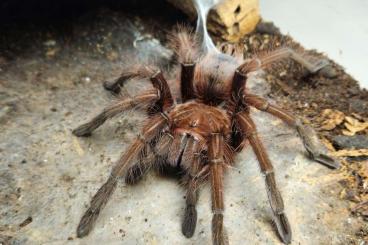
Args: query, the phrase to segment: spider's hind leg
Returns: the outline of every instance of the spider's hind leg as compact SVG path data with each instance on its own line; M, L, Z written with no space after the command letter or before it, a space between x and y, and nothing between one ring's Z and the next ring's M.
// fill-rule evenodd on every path
M289 222L285 213L283 200L280 192L278 189L275 178L274 170L271 162L262 143L257 134L256 127L253 121L250 116L245 113L240 113L237 115L237 119L244 133L247 137L255 153L258 160L261 171L264 174L268 198L273 214L274 221L279 235L284 244L290 244L292 234Z
M285 122L290 126L296 129L303 142L305 148L308 153L310 158L330 168L336 169L339 168L340 163L334 158L328 155L328 151L326 147L320 142L316 133L310 126L303 125L301 121L285 110L275 105L270 104L264 99L255 95L250 94L246 94L244 97L245 102L259 110L264 111L273 115L279 118Z

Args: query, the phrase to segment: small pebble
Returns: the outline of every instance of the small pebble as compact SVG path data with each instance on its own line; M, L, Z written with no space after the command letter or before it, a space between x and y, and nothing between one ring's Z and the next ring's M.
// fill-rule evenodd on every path
M328 65L324 67L319 71L319 75L320 74L327 78L333 78L337 77L337 73L336 69L331 66L332 65Z

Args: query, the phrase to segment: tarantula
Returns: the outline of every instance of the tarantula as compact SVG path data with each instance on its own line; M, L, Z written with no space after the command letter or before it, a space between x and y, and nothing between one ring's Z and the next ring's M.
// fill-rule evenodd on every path
M72 131L77 136L88 136L108 119L138 106L145 109L148 116L142 131L113 167L110 176L94 196L87 211L83 215L77 229L77 237L84 237L90 232L98 216L115 189L119 179L124 176L127 184L132 184L140 180L151 166L175 167L181 170L186 193L186 206L182 226L182 233L188 238L193 236L197 220L196 206L199 186L206 181L210 181L212 192L212 236L214 244L227 244L227 239L223 227L224 204L223 181L224 173L228 167L234 164L234 155L242 150L248 140L256 155L265 181L269 201L278 233L282 241L287 245L291 240L291 228L285 213L283 200L276 184L274 169L256 130L256 126L250 115L250 107L264 111L279 118L298 131L311 158L331 168L337 168L339 163L318 146L318 139L312 128L302 125L301 121L286 111L247 91L246 82L249 73L266 67L270 64L284 58L291 58L302 64L311 72L315 72L321 68L320 64L311 62L290 48L280 48L263 55L259 55L249 60L244 60L236 49L224 53L216 52L202 52L198 44L196 35L182 29L174 34L171 42L176 53L178 64L178 78L166 81L162 71L151 66L132 67L125 70L119 78L111 82L104 83L105 88L117 93L126 80L138 78L149 81L154 86L149 90L132 98L121 98L106 108L90 121Z

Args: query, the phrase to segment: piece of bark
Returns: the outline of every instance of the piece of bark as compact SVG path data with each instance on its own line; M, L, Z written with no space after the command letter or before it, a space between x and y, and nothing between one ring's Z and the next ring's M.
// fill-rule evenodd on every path
M207 27L209 32L214 35L222 38L231 42L235 42L237 41L246 34L252 32L255 28L260 19L259 8L259 0L224 0L217 4L209 11L207 19ZM197 16L194 5L192 0L166 0L187 14L190 19L194 20Z

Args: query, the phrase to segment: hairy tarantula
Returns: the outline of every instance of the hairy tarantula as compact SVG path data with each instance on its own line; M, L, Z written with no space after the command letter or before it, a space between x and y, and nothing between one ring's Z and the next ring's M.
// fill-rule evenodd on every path
M257 134L256 126L250 115L250 107L264 111L279 118L298 131L311 158L331 168L338 168L338 162L327 155L318 143L318 138L312 129L304 125L288 112L247 91L245 86L249 73L266 67L270 64L284 58L291 58L305 66L311 72L317 72L321 67L321 63L310 62L291 48L280 48L244 61L242 55L234 49L224 53L214 52L203 52L198 44L197 37L185 30L180 30L174 34L171 40L178 60L178 78L171 80L166 80L162 72L157 68L145 66L127 68L118 79L104 84L105 88L117 93L128 79L145 79L151 82L153 88L132 98L121 98L106 108L90 121L72 131L77 136L87 136L109 119L137 106L146 109L148 116L142 131L113 167L110 176L94 196L87 211L83 215L77 229L77 237L87 236L100 213L115 189L119 178L125 177L126 183L131 184L140 180L150 167L156 165L179 168L182 172L186 190L186 206L181 232L188 238L193 236L197 220L196 206L199 186L206 181L210 181L212 192L212 238L214 244L227 244L227 239L223 226L224 204L223 181L224 173L228 167L234 164L234 155L242 150L248 140L256 155L261 171L264 176L269 201L278 233L282 241L287 245L291 240L291 228L285 213L283 200L276 184L274 169L263 145Z

